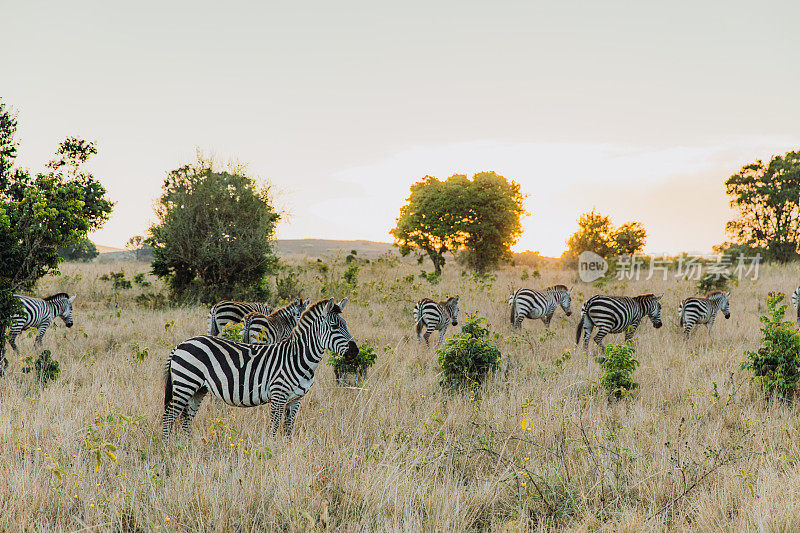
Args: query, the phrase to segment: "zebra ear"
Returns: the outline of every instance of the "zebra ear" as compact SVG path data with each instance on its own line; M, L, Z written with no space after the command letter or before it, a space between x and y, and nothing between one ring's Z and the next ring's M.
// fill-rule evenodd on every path
M346 297L338 304L340 309L340 310L344 310L345 307L347 303L347 299Z
M335 300L334 298L330 298L326 304L324 311L324 314L328 314L332 311L333 307L335 304Z
M731 291L730 291L726 293L726 298L730 299L731 297Z
M307 298L303 304L304 307L308 307L310 303L310 298Z
M574 287L570 287L567 292L568 294L572 294L571 293Z
M656 297L656 301L660 301L663 297L665 295L661 294L663 295L660 295Z
M75 300L76 296L76 295L73 296L68 299L68 301L70 304Z

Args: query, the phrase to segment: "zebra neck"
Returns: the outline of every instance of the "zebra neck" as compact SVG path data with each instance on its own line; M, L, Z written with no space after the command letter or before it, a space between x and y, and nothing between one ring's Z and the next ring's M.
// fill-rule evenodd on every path
M316 369L321 361L324 352L324 348L320 338L312 332L308 332L312 334L304 336L293 334L290 338L291 351L294 355L300 365L308 369L313 373Z

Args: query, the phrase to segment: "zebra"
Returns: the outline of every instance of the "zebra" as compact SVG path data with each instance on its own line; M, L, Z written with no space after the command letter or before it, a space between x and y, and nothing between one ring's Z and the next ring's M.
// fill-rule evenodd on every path
M189 434L192 420L208 392L231 406L248 407L270 403L270 430L274 438L285 412L285 433L290 435L301 400L313 384L315 372L326 349L346 357L355 357L359 350L341 314L347 303L346 298L338 304L332 299L315 302L305 310L288 338L279 343L270 345L255 345L236 342L220 337L203 335L186 340L173 349L165 364L165 394L162 424L164 440L168 442L173 424L183 414L182 424L184 431Z
M70 297L67 293L57 293L42 299L19 295L15 295L23 307L23 313L12 316L12 323L8 338L11 346L17 354L19 351L15 343L16 337L25 329L32 327L39 329L35 341L35 345L41 346L44 334L56 317L61 317L68 328L73 326L73 303L75 296Z
M213 306L210 310L208 319L209 327L209 335L219 335L225 325L229 323L237 323L241 322L244 316L251 312L257 312L268 315L272 312L272 308L264 303L252 302L220 301Z
M556 310L560 305L567 316L571 316L571 289L563 285L548 286L544 291L521 288L515 291L508 301L511 307L510 322L515 329L520 329L524 318L541 319L547 329Z
M287 305L274 311L269 315L257 312L251 312L243 317L242 341L246 343L273 344L285 339L297 323L302 313L309 304L310 298L303 302L299 297Z
M450 323L454 326L458 326L458 312L459 296L455 296L441 302L436 302L428 298L421 299L415 306L413 310L413 314L418 342L421 342L423 329L425 330L424 337L425 341L429 346L429 338L434 330L439 330L440 335L437 347L441 346L447 328Z
M722 311L725 319L729 319L730 315L729 304L730 292L712 291L707 293L705 297L689 297L683 300L679 306L680 326L684 328L684 335L687 340L695 325L700 324L706 324L709 336L718 311Z
M605 354L604 337L609 333L625 333L625 341L632 339L641 321L645 316L649 317L655 328L662 327L660 301L663 295L644 294L633 297L626 297L595 295L588 299L581 308L581 318L576 329L576 344L580 343L582 334L584 341L584 351L587 351L592 330L596 325L598 332L594 339Z
M800 324L800 286L795 289L792 295L792 302L795 307L797 311L796 321Z

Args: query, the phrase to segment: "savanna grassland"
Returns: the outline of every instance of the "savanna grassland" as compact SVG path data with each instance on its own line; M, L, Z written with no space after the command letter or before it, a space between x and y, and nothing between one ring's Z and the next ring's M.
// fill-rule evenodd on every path
M329 259L326 273L319 263L296 258L303 295L350 297L344 315L357 342L377 346L378 359L359 388L336 385L331 368L321 364L311 391L303 401L292 437L269 438L268 407L243 409L205 400L188 439L179 432L165 450L159 422L163 408L162 364L173 345L207 330L207 309L202 307L146 308L135 300L138 295L165 290L151 275L152 287L115 290L99 276L124 268L128 278L149 268L144 264L64 264L61 276L44 278L34 291L39 295L62 291L77 295L74 328L52 327L43 341L63 369L59 378L43 387L14 360L0 387L0 530L58 531L475 530L773 530L800 529L800 427L796 405L767 400L739 364L760 342L759 320L769 290L791 293L800 281L798 266L762 267L758 281L743 281L733 288L730 320L719 317L711 339L701 326L687 343L678 332L677 303L695 292L693 281L612 281L602 289L578 282L575 271L547 270L522 282L524 267L505 267L493 278L479 279L450 264L436 286L418 276L420 266L383 260L361 265L355 290L340 281L346 265ZM630 399L609 403L596 361L573 347L580 305L592 293L616 294L664 293L664 327L657 331L646 320L636 337L639 387ZM443 392L434 350L416 344L410 311L419 297L461 294L461 312L485 315L503 355L501 370L476 391ZM511 332L506 302L513 286L542 287L556 283L574 284L572 318L557 311L548 335L540 321L525 320L522 332ZM32 338L25 334L17 341L24 355L36 355Z

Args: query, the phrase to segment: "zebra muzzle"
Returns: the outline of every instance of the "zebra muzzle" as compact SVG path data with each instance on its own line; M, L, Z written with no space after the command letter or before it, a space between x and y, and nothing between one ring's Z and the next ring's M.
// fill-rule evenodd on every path
M350 341L348 342L347 349L344 355L346 357L353 357L359 354L359 349L355 341Z

